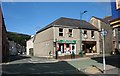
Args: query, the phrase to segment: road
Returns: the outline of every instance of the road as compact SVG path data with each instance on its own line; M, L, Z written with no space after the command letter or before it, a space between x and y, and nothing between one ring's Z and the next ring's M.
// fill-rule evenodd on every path
M85 74L81 72L66 62L64 61L60 61L53 59L41 58L31 57L33 58L26 57L22 59L20 57L17 58L20 58L19 60L15 59L15 61L12 61L8 63L2 65L2 73L5 74Z
M8 63L3 63L2 66L2 73L5 74L85 74L83 75L88 76L90 74L103 74L102 71L103 68L102 63L102 57L95 57L91 58L87 57L85 58L71 59L59 60L51 59L36 57L34 57L18 56L14 57L15 56L11 57L11 61ZM106 57L106 74L116 74L113 76L120 74L119 65L118 60L119 62L119 56L111 56L109 57L110 56Z

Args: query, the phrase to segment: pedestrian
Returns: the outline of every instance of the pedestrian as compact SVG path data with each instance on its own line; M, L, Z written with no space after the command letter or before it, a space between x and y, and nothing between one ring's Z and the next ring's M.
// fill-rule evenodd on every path
M74 48L72 48L72 52L71 57L72 59L75 58Z

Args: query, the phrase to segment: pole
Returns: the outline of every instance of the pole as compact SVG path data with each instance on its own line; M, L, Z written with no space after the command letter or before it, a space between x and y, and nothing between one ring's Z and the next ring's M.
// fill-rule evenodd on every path
M57 44L57 39L55 39L55 52L56 56L55 54L55 59L58 59L58 55Z
M82 29L80 27L80 50L82 53Z
M103 39L103 72L105 75L105 40L104 29L102 29Z
M82 57L82 29L80 27L80 53ZM82 13L80 13L80 20L82 20Z
M82 28L80 28L80 52L82 56L83 54L83 52L82 49L83 51L82 46ZM83 11L85 12L80 12L80 20L82 20L82 15L88 11Z

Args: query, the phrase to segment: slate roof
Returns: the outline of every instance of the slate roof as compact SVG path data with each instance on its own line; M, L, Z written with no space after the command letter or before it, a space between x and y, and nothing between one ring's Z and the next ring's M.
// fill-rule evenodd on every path
M45 27L41 29L36 33L38 33L46 29L54 26L57 27L65 27L78 28L86 29L91 30L98 30L98 29L88 22L87 22L84 20L75 19L62 17L58 19L51 23Z

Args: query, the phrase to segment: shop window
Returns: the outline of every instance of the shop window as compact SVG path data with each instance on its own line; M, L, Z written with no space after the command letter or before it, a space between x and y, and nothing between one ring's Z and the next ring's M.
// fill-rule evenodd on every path
M74 30L70 29L69 30L69 35L68 33L69 37L72 37L72 31Z
M87 31L85 29L84 31L83 35L84 33L84 38L87 38Z
M94 31L91 31L91 38L94 38Z
M63 28L59 28L59 36L63 36Z
M69 48L69 44L66 44L66 48Z

